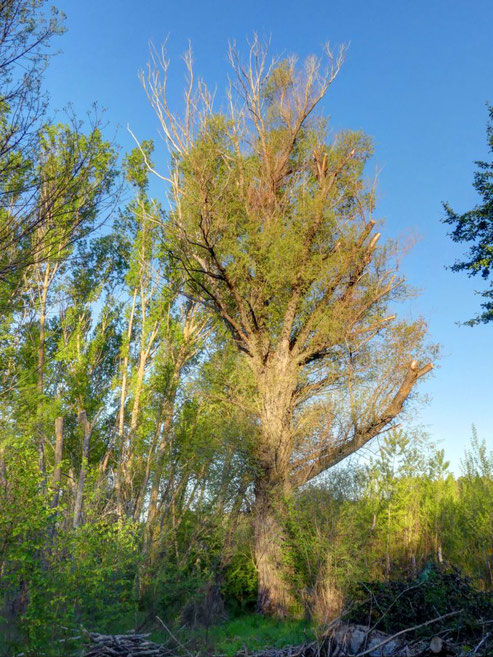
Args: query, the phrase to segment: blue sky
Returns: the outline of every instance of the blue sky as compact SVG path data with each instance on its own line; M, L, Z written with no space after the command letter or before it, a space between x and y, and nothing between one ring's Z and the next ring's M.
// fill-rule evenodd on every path
M420 388L431 400L417 409L416 420L444 447L455 468L470 438L472 422L476 424L479 435L493 447L493 326L459 327L455 322L468 320L479 308L480 298L473 293L484 284L444 268L464 253L464 247L453 244L441 222L443 200L460 212L471 208L478 200L472 186L475 159L488 159L485 130L487 117L486 102L493 102L492 0L324 0L285 1L189 0L60 0L56 5L66 13L68 31L57 43L62 53L52 61L45 79L54 107L61 108L70 101L80 116L95 102L105 109L110 137L118 129L116 138L125 150L133 147L126 125L141 139L157 137L157 125L136 74L147 63L149 40L159 46L169 34L168 48L174 62L170 83L172 95L181 93L183 74L179 60L191 39L199 74L222 95L228 71L226 55L228 41L235 39L241 47L254 32L271 37L272 53L317 54L325 42L350 44L343 69L327 96L323 110L330 115L332 128L362 129L375 140L375 156L371 166L379 173L377 216L385 218L384 237L417 236L419 241L401 265L410 283L421 289L421 295L410 302L405 313L410 316L423 315L429 323L431 338L442 345L442 357L434 374Z

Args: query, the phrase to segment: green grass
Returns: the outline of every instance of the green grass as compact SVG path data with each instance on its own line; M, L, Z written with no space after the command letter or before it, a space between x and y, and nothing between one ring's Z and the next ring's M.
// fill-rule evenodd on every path
M300 620L277 620L268 618L255 614L250 614L211 627L196 634L195 637L198 647L206 646L208 651L217 655L224 655L228 657L232 657L245 649L249 652L254 652L266 648L279 648L289 645L301 644L314 638L314 631L308 622Z

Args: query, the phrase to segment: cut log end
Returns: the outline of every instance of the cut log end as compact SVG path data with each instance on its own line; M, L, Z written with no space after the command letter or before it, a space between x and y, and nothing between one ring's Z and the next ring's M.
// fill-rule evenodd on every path
M434 636L431 640L430 645L430 651L434 654L439 654L442 652L444 643L442 639L438 636Z

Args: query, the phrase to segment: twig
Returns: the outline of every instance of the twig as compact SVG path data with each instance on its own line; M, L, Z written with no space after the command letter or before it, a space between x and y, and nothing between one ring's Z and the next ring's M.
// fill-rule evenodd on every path
M367 590L370 595L370 605L372 600L374 601L376 608L377 606L382 615L384 615L384 611L383 611L378 603L376 598L373 592L368 587L364 582L360 582L366 590Z
M476 654L481 646L489 637L491 633L487 633L479 643L476 647L472 655L476 655Z
M66 638L60 639L57 640L59 641L57 642L62 643L73 640L77 640L81 639L81 636L79 635L75 635L77 636L70 636Z
M195 657L179 640L171 631L158 615L156 618L159 622L164 628L179 647L180 647L186 652L189 657Z
M425 622L421 624L402 630L363 652L357 654L355 657L362 657L372 652L385 645L394 639L404 634L429 625L449 617L460 614L464 610L458 610L446 614Z
M412 586L400 592L397 596L382 614L378 620L374 624L370 629L368 633L369 634L374 630L397 602L402 596L409 592L422 586L425 583L423 582Z

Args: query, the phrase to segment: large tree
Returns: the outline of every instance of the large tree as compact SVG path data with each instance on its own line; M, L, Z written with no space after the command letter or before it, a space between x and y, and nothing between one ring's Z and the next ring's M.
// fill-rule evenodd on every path
M189 297L199 300L222 320L243 359L242 382L232 394L242 397L233 401L255 420L256 434L250 445L254 495L253 519L256 562L259 582L258 605L262 612L284 615L291 604L289 560L285 552L284 514L291 492L348 456L392 425L418 380L432 369L424 345L425 323L397 321L394 312L395 302L409 295L402 278L397 275L394 244L380 245L373 218L374 193L365 183L363 169L372 151L369 138L359 132L344 132L328 137L327 121L314 115L340 68L343 52L334 57L328 48L324 58L309 57L301 67L294 58L268 61L267 50L255 39L245 66L234 48L229 51L234 77L225 112L214 112L211 96L201 81L195 88L191 54L185 57L189 77L183 117L171 112L166 93L168 62L164 53L156 54L143 81L171 150L171 173L164 177L170 186L172 199L167 226L173 255L186 276Z
M446 213L444 222L454 227L451 237L456 242L463 242L471 244L466 260L456 262L451 268L454 271L464 271L470 276L475 276L479 274L486 280L490 278L493 264L493 162L478 161L473 185L481 198L481 203L477 205L471 210L461 214L456 213L448 204L444 205ZM493 284L490 284L489 288L481 293L486 302L481 304L482 312L477 316L465 323L471 325L493 321ZM489 113L490 120L487 127L487 139L489 150L493 155L493 106L489 106Z

